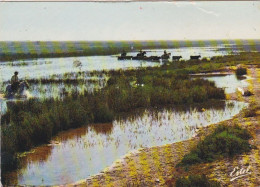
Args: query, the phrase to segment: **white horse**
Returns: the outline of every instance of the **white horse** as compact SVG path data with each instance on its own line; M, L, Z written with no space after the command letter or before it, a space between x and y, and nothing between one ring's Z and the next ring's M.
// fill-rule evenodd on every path
M15 93L12 89L12 88L11 84L8 84L6 88L5 97L9 98L15 96L15 94L16 94L21 97L25 97L24 96L26 97L26 94L24 93L26 89L29 89L29 86L27 82L25 81L21 81L19 84L18 89Z

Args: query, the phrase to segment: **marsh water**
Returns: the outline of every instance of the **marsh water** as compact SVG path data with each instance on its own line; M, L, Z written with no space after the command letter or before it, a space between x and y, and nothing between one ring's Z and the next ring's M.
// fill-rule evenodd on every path
M217 103L208 103L208 105L187 107L172 107L165 109L147 110L126 116L119 117L110 124L98 124L86 126L60 133L52 139L50 144L37 147L28 154L20 159L22 168L6 175L7 184L45 185L54 185L71 183L76 181L98 173L128 152L139 148L155 146L176 142L188 139L194 135L197 128L232 118L235 115L248 104L235 101L220 101ZM160 65L159 63L136 61L118 61L116 56L91 56L87 57L77 57L55 58L16 61L12 62L4 62L0 64L0 76L1 90L3 91L6 83L10 78L14 71L19 71L19 78L33 78L37 79L42 78L47 78L57 75L82 71L102 70L136 68L143 66L156 66ZM70 92L76 88L80 92L103 88L105 81L96 77L96 81L79 84L49 83L51 84L31 84L29 94L33 97L45 98L52 97L60 97L60 95ZM227 54L227 51L208 47L197 47L192 48L166 49L174 55L182 55L184 59L188 59L190 55L195 55L200 54L204 57L223 55ZM206 77L203 78L214 81L218 87L224 87L227 94L235 91L238 86L242 87L247 85L246 80L239 80L233 75L226 75L228 76ZM148 50L147 56L154 55L159 55L163 53L163 49L158 50ZM82 65L77 67L72 63L76 60L82 61ZM6 103L2 101L0 106L3 113L6 108Z
M63 132L52 139L51 144L38 147L26 156L22 158L23 168L7 175L9 184L44 185L50 185L71 183L97 173L109 166L116 160L128 152L139 148L146 147L157 146L189 139L194 135L197 128L229 119L240 111L246 104L241 102L231 101L220 101L217 103L210 103L205 107L205 111L201 110L202 106L186 108L172 108L157 110L146 110L138 114L132 115L115 120L110 124L97 124Z
M131 60L118 61L117 56L119 55L112 55L108 56L95 56L73 57L49 58L42 58L30 60L20 60L9 62L0 62L0 82L8 81L14 72L15 71L19 71L19 78L21 79L49 77L55 74L63 74L73 72L84 71L103 70L120 69L135 68L149 66L159 66L161 63L143 61ZM239 52L239 49L229 50L220 50L224 47L220 45L216 47L185 47L170 49L165 49L173 55L181 55L185 59L189 59L190 55L201 55L203 59L203 57L209 58L213 56L220 56L229 54ZM147 56L162 56L164 49L152 49L147 51ZM75 66L74 61L79 60L82 64L79 66ZM138 52L132 52L127 55L135 56Z
M225 89L225 93L227 94L231 93L235 93L236 92L238 87L243 88L247 87L248 85L248 80L251 78L247 76L242 79L239 79L235 74L221 75L221 74L217 76L200 76L200 78L211 81L215 82L215 85L220 88L224 88ZM194 78L198 76L193 76Z

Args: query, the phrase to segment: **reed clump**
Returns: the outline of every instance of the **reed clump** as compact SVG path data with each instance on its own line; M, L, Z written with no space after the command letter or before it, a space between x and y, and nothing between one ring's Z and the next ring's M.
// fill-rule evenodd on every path
M235 155L251 151L251 146L248 141L252 137L247 130L242 128L237 125L233 126L219 125L213 133L205 137L205 139L199 142L195 149L191 150L191 152L185 155L181 162L176 167L183 166L188 166L199 163L211 162L217 159L225 157L232 157Z
M180 75L169 73L154 72L154 73L149 75L145 74L143 75L139 72L140 73L133 77L122 75L115 76L108 80L108 86L104 88L104 89L108 96L108 104L110 108L114 111L119 112L128 112L136 108L145 107L154 107L170 105L174 104L175 105L199 103L205 102L211 99L225 99L224 90L220 88L216 88L215 83L206 80L200 79L190 79L185 75Z

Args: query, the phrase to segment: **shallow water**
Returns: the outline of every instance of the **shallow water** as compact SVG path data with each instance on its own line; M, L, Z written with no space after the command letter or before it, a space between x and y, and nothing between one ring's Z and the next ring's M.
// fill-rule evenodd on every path
M232 118L235 115L247 104L241 102L231 101L222 102L220 100L217 104L213 103L209 103L204 112L201 110L202 106L195 108L172 108L154 111L146 110L142 113L115 120L112 124L95 124L95 126L89 126L60 133L57 137L53 138L51 145L39 146L34 153L28 155L22 159L23 168L17 171L12 173L7 176L9 184L44 185L64 184L71 183L97 173L109 166L116 160L128 152L143 147L148 147L162 145L189 139L194 135L197 128Z
M202 77L202 78L210 81L214 81L217 87L226 89L225 90L225 93L234 93L236 92L238 87L239 87L243 88L248 86L248 81L247 83L248 78L242 80L237 78L236 75L232 74L233 75L218 76L206 77Z
M0 62L0 82L9 81L11 77L15 71L19 71L19 78L22 79L26 78L28 79L37 78L48 77L55 74L62 74L72 72L102 70L120 69L144 67L149 66L158 66L160 63L143 61L131 60L127 60L121 61L117 60L117 54L112 56L93 56L73 57L51 58L44 58L29 60L19 60L11 62ZM217 50L223 47L221 45L214 48L210 47L184 47L172 49L167 49L167 52L169 52L173 55L181 55L185 59L189 59L190 55L199 55L199 53L202 57L208 57L225 55L230 54L231 50ZM147 50L147 56L162 56L164 49L154 49L152 50ZM76 60L78 60L83 64L80 66L76 66L72 63ZM127 54L135 56L138 52L132 52ZM237 48L236 50L232 50L232 52L236 52Z

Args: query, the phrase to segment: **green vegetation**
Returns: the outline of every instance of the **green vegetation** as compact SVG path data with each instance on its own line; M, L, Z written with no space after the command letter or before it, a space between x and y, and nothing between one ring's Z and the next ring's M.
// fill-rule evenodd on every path
M251 147L248 141L251 137L251 136L247 130L240 127L236 125L235 126L231 126L219 125L213 133L205 137L205 139L199 142L195 149L191 150L191 152L185 155L181 162L176 166L188 166L194 164L207 162L211 162L217 159L224 157L231 157L235 155L250 151Z
M235 72L237 76L240 76L248 74L247 73L247 69L242 67L238 67L236 70L236 72Z
M224 90L220 88L216 88L214 83L201 79L190 80L187 76L183 75L183 76L170 73L151 72L147 71L143 76L144 72L137 72L137 76L125 76L124 73L113 77L108 80L108 85L105 89L108 95L108 104L114 111L119 112L128 112L136 108L145 107L165 106L175 104L175 105L186 104L199 103L208 101L210 99L225 99Z
M175 184L176 187L219 187L222 185L218 182L213 180L209 180L207 176L203 175L191 175L187 177L184 177L178 178ZM172 184L171 186L173 186Z

